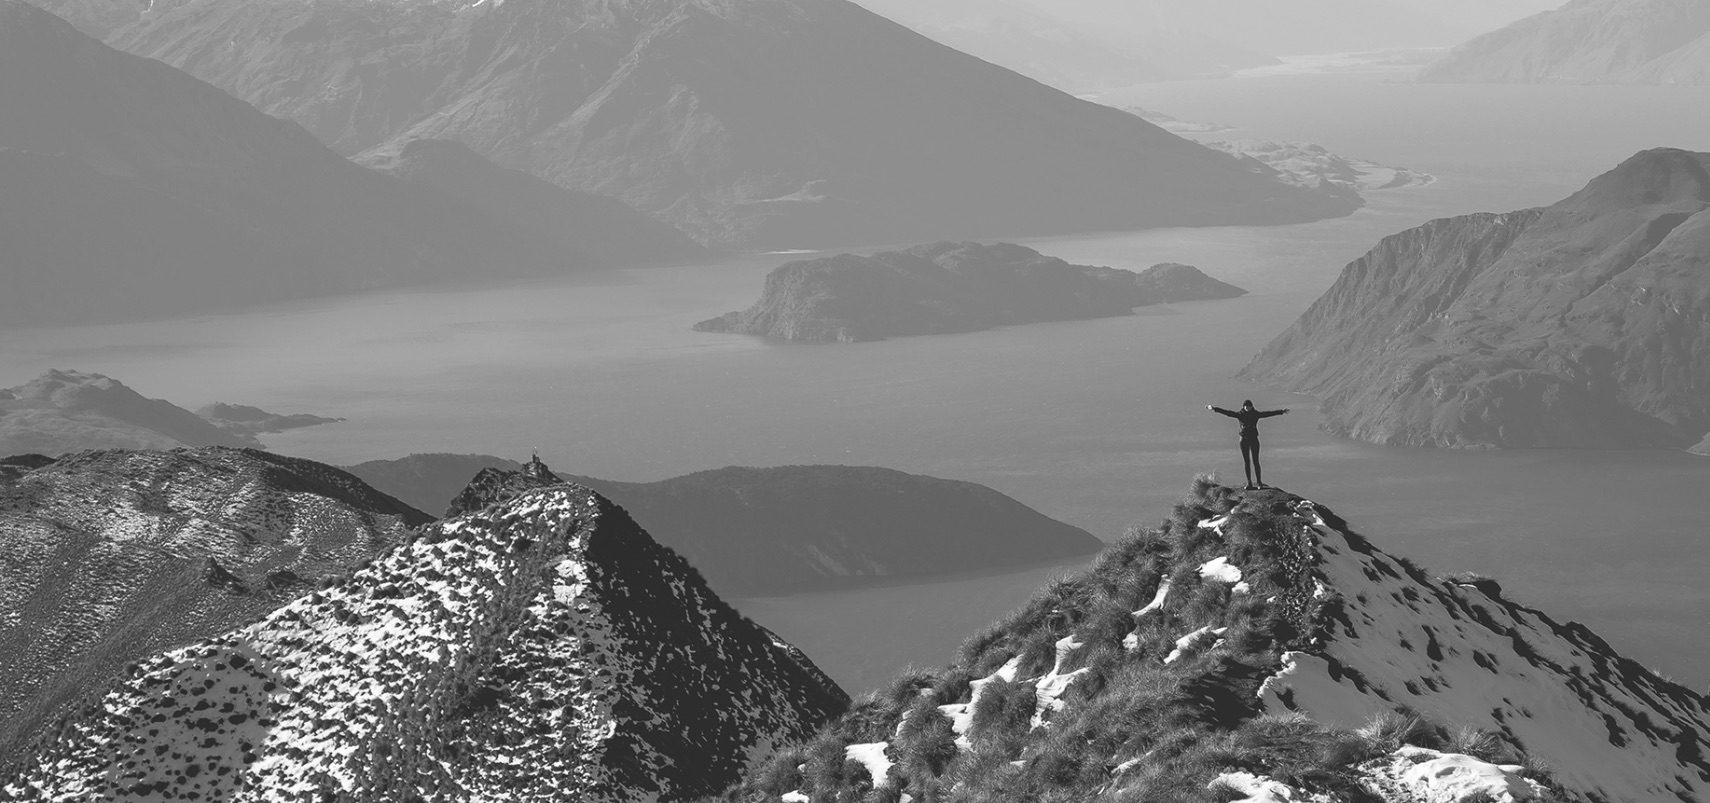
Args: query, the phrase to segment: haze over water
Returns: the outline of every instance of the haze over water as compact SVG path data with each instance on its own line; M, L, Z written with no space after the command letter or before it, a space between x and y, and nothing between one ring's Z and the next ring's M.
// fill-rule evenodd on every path
M187 407L218 400L345 417L350 422L267 437L275 451L340 464L434 450L524 456L534 447L557 470L623 480L651 480L729 464L862 463L984 483L1108 540L1130 523L1155 523L1198 471L1241 481L1233 425L1204 411L1206 403L1293 407L1295 414L1265 423L1267 480L1334 508L1379 545L1441 573L1470 569L1499 578L1514 599L1591 625L1618 648L1697 688L1710 681L1710 563L1699 497L1710 484L1710 461L1672 452L1464 452L1396 450L1357 444L1320 433L1313 402L1229 378L1379 238L1436 217L1552 203L1638 150L1663 145L1710 151L1710 109L1700 88L1391 85L1367 73L1148 84L1100 99L1238 127L1226 137L1318 142L1339 153L1437 174L1431 187L1373 193L1368 208L1349 218L1293 227L1188 229L1023 241L1067 260L1137 269L1162 261L1186 262L1253 292L1242 299L1150 309L1132 317L840 346L783 345L688 330L693 322L752 303L765 273L790 256L750 256L697 265L490 287L387 293L195 318L113 326L7 331L0 338L0 362L13 382L54 367L99 371ZM803 648L852 691L876 684L902 663L941 663L947 647L1029 596L1052 568L927 585L746 601L740 607Z

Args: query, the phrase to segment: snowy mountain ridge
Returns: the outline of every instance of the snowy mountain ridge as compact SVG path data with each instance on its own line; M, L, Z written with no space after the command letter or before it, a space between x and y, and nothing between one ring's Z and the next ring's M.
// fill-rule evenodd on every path
M848 698L803 655L723 604L679 556L655 543L618 508L587 489L562 484L427 526L419 537L333 587L303 597L247 627L145 660L63 727L4 789L19 800L109 799L275 801L368 800L510 800L651 801L717 793L748 765L840 712Z
M0 478L0 765L24 750L63 709L92 688L104 687L132 660L241 626L403 542L409 530L430 518L328 466L249 450L212 447L192 450L86 452Z
M1377 548L1322 506L1276 489L1243 492L1202 481L1164 524L1112 545L1088 573L1047 586L1031 605L965 643L957 660L942 669L911 673L872 695L802 748L786 752L727 796L731 801L797 803L877 792L880 800L1273 801L1453 802L1490 801L1697 801L1710 792L1710 701L1624 658L1589 630L1512 602L1483 578L1439 579Z

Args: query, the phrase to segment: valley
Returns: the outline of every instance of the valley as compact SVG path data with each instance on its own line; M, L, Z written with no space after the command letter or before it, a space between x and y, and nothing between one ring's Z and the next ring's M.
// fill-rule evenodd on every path
M1353 217L1289 227L1219 227L1027 240L1022 244L1073 263L1140 269L1162 261L1186 262L1252 293L1234 300L1143 308L1134 316L829 347L691 332L694 321L751 303L766 272L799 255L744 255L696 264L499 285L435 287L137 324L8 331L0 361L29 377L59 364L126 377L139 392L193 407L219 398L349 419L345 422L267 436L274 450L343 465L426 450L543 457L559 471L629 481L650 481L724 465L867 464L988 485L1047 515L1111 540L1147 510L1174 499L1184 478L1209 470L1240 476L1233 433L1202 411L1206 403L1294 406L1286 426L1267 429L1267 479L1335 506L1359 498L1365 526L1440 573L1474 566L1503 577L1515 598L1597 626L1623 650L1697 687L1709 682L1710 648L1700 634L1710 610L1697 512L1681 505L1710 479L1710 462L1678 452L1413 452L1347 442L1318 431L1313 402L1237 381L1231 377L1331 284L1342 268L1385 236L1442 216L1552 203L1654 141L1709 148L1710 110L1685 104L1685 88L1403 86L1341 74L1150 85L1126 91L1124 99L1186 119L1210 120L1430 172L1437 184L1375 194ZM944 657L891 641L883 624L925 599L955 599L929 590L887 604L885 591L839 592L755 603L776 617L766 622L813 653L869 651L845 671L828 659L824 668L855 690L873 685L900 666ZM1038 579L1001 576L971 582L990 583L988 620L1031 593ZM1477 128L1451 126L1442 118L1452 107L1485 121ZM1653 132L1620 125L1621 118L1654 120ZM960 639L962 624L946 621L940 634Z

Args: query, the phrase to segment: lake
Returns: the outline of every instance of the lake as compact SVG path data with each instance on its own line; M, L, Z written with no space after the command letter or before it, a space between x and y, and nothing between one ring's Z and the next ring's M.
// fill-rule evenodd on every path
M850 345L794 345L689 331L694 322L752 303L766 271L791 257L758 255L589 277L391 292L154 322L0 332L0 366L9 385L53 366L108 373L147 395L192 407L215 400L344 417L350 421L268 437L275 451L340 464L421 452L480 452L522 458L535 448L556 470L640 482L726 465L867 464L983 483L1108 540L1129 524L1158 522L1199 471L1241 480L1234 428L1204 404L1293 407L1266 427L1267 480L1331 507L1378 544L1440 573L1471 569L1500 579L1513 599L1588 623L1623 651L1699 689L1710 681L1710 555L1700 497L1710 485L1710 461L1672 452L1467 452L1398 450L1353 443L1321 433L1312 401L1230 378L1325 289L1343 267L1386 235L1440 216L1552 203L1639 149L1663 144L1710 151L1710 106L1701 87L1442 87L1390 83L1374 75L1273 76L1138 86L1104 99L1239 128L1229 136L1317 142L1345 154L1433 173L1441 180L1427 187L1373 193L1369 207L1349 218L1299 226L1183 229L1028 240L1026 244L1069 260L1137 269L1162 261L1187 262L1253 292L1242 299L1145 309L1129 317ZM904 664L941 664L963 640L1066 566L736 604L804 649L854 692L876 685Z

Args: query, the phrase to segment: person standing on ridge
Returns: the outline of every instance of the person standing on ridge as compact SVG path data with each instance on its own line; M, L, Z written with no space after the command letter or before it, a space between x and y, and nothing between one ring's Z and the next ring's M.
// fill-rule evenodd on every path
M1246 490L1270 487L1263 482L1260 461L1260 444L1258 432L1258 423L1261 419L1285 414L1289 412L1288 408L1272 411L1260 411L1255 408L1251 400L1245 400L1240 410L1232 411L1210 405L1206 405L1208 410L1236 419L1240 422L1240 445L1247 482ZM1255 477L1258 481L1255 486Z

